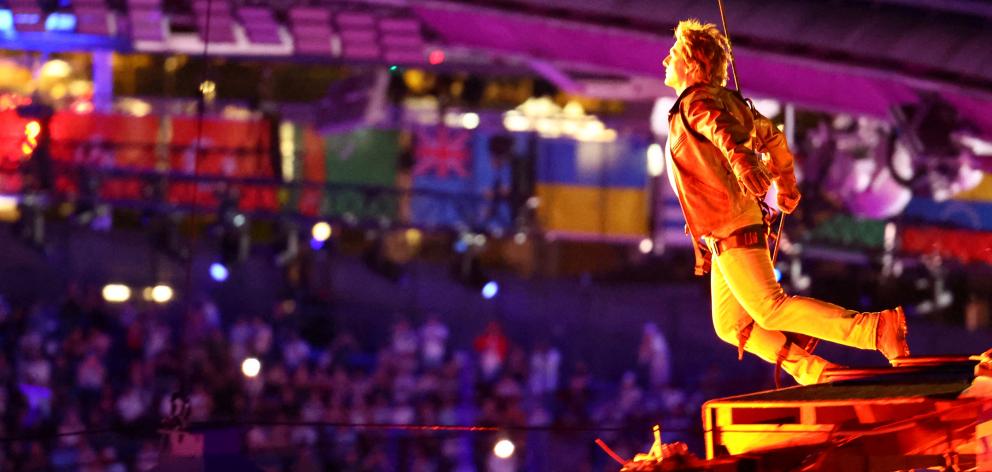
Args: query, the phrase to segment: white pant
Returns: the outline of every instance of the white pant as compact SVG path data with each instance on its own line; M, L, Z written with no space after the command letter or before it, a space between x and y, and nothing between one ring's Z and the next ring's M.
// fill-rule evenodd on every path
M723 340L735 346L739 345L738 334L754 319L754 325L744 349L771 363L775 363L786 339L782 331L794 332L861 349L876 349L875 341L878 315L857 312L811 298L787 295L776 280L768 251L763 248L738 248L728 250L713 258L711 273L711 288L713 320L717 335ZM793 345L782 362L782 368L803 385L816 383L829 363L821 357L810 354Z

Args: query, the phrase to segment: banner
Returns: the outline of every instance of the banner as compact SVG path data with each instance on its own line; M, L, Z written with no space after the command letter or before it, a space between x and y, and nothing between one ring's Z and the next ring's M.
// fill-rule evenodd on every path
M540 200L537 215L542 228L553 234L583 239L639 239L648 236L649 204L648 179L646 165L647 139L628 137L607 143L578 141L567 139L543 139L539 145L537 173L538 177L537 194Z
M264 120L240 121L211 118L203 120L199 159L197 159L196 145L200 126L196 117L175 117L171 119L170 169L175 173L199 176L272 179L274 160L270 153L270 130L268 122ZM168 199L170 203L188 205L195 202L197 206L214 207L219 204L218 193L226 188L225 184L196 184L184 182L174 182L169 185ZM242 184L237 187L238 207L244 211L262 210L273 211L278 208L275 188L270 185Z
M84 169L116 169L151 172L156 169L155 149L161 120L155 116L138 117L114 114L77 114L67 111L60 111L53 115L50 122L51 156L55 163L78 166ZM99 197L107 199L142 199L147 197L142 190L142 181L136 178L103 179L98 188ZM56 181L56 190L75 195L80 192L78 180L70 175L61 175Z

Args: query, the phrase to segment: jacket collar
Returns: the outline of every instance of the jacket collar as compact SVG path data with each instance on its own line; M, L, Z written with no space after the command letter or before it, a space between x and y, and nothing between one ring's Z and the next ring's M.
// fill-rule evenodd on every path
M669 115L676 113L679 108L681 101L695 90L706 87L709 85L704 83L700 82L685 88L682 93L678 97L669 111Z

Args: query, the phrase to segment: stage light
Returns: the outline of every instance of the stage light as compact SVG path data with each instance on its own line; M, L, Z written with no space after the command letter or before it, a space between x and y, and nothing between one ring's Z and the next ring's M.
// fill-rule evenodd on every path
M469 245L465 238L459 238L454 244L453 249L458 253L465 253L467 250Z
M212 95L216 93L216 83L210 80L205 80L200 84L199 89L205 96Z
M326 222L321 221L314 224L311 232L313 239L322 243L328 240L332 236L333 230L331 226Z
M261 369L261 365L260 361L256 358L252 357L248 357L243 361L241 366L242 372L246 377L250 378L254 378L259 374Z
M530 118L515 110L510 110L505 113L503 119L503 125L508 131L519 132L527 131L531 129L532 123Z
M13 32L14 29L13 22L14 24L12 12L8 9L0 9L0 31L7 32Z
M483 287L481 293L484 298L488 300L493 298L497 295L499 290L499 284L495 281L488 281Z
M45 31L56 31L71 32L76 29L77 20L76 15L69 13L52 12L46 19L45 24Z
M20 217L20 211L19 207L20 203L20 199L16 196L0 195L0 221L11 222L17 221Z
M394 65L393 65L389 67L389 70L392 72L394 72L398 70L398 66Z
M105 301L111 303L121 303L130 299L131 291L128 286L121 284L106 284L102 290L102 296Z
M323 248L324 244L324 242L314 238L310 238L310 246L313 251L317 251Z
M464 113L461 117L461 126L466 129L472 130L478 127L480 123L480 118L478 114L469 112L470 113Z
M404 236L407 244L412 247L417 247L422 243L423 237L422 232L415 228L409 228L404 232Z
M665 166L664 155L661 145L657 143L652 143L647 150L647 166L648 172L651 177L657 177L662 175Z
M209 269L210 275L212 279L218 282L226 281L229 275L229 271L225 265L216 262L211 264Z
M500 439L495 445L493 451L496 456L501 459L508 459L513 455L515 450L515 446L511 440L507 439Z
M516 244L521 245L527 242L527 234L523 232L519 232L514 235L513 239Z
M234 226L239 228L245 225L246 221L246 218L244 214L238 213L233 216L232 221L232 222Z
M210 80L204 80L199 86L199 90L201 93L204 101L208 103L212 103L216 97L217 93L216 87L216 83Z
M66 61L59 59L54 59L46 62L41 68L38 74L44 78L62 79L68 77L71 73L71 66Z
M782 278L782 272L777 268L775 268L773 269L776 282L780 282Z
M654 244L652 240L648 238L644 238L639 242L638 247L639 251L643 254L648 254L654 249Z
M41 133L41 126L40 122L36 120L32 120L25 124L24 133L24 139L21 146L22 154L25 156L30 156L38 146L39 141L39 137Z
M151 288L151 292L150 293L152 301L162 304L167 303L173 299L174 294L173 290L169 285L160 284Z
M445 53L441 50L437 49L430 52L428 58L430 65L438 65L444 62L445 58Z

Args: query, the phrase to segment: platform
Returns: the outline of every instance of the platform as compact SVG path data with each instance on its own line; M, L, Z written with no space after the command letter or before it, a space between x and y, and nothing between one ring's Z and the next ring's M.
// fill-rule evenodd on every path
M814 461L819 470L895 470L945 466L953 462L962 470L992 470L992 460L985 445L992 437L992 398L972 396L977 359L970 356L932 356L904 359L887 368L843 369L831 372L830 383L810 386L800 386L712 400L703 405L703 421L707 459L744 455L758 459L757 470L773 470L778 467L760 467L774 462L787 469ZM988 377L981 377L979 382L992 382Z

